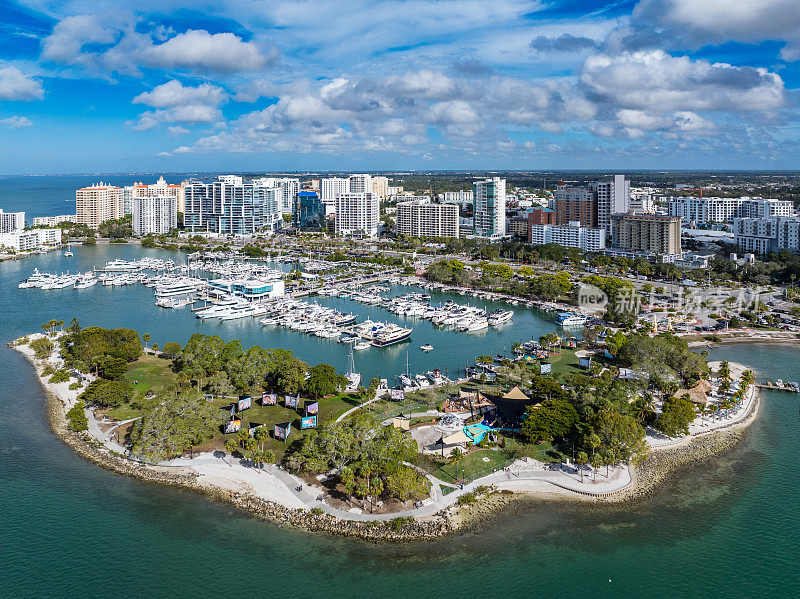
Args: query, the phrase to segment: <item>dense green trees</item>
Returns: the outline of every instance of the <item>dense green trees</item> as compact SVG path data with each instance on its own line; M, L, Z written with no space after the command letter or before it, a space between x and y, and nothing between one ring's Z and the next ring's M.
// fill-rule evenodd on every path
M101 407L117 407L125 403L130 402L134 395L134 390L130 382L125 379L117 380L110 380L98 379L91 382L81 394L80 399L84 401L87 405L95 405Z
M94 362L96 358L104 357L117 358L130 362L137 360L142 355L142 344L136 331L127 328L107 329L96 327L88 327L78 331L69 332L61 337L62 355L66 363L73 367L82 366L86 368Z
M675 437L689 433L689 426L696 416L696 412L693 404L683 397L675 398L669 398L663 402L662 411L653 423L653 428L662 432L671 437Z
M538 406L529 406L521 427L521 432L528 442L533 443L559 438L563 438L569 434L579 421L579 416L575 408L569 402L562 399L547 400Z
M52 341L46 337L42 337L34 340L29 343L29 345L34 351L35 357L41 359L48 358L52 353L54 349L54 345Z
M183 389L171 388L160 394L153 410L145 413L142 419L136 422L131 432L132 454L148 460L159 460L171 458L180 455L192 446L210 439L224 420L225 414L191 389Z
M334 367L328 364L321 363L310 368L308 372L308 378L305 380L304 387L305 392L315 398L319 398L331 395L346 387L347 383L346 377L337 374Z
M667 333L663 333L651 338L644 334L628 334L620 344L616 354L616 358L620 364L662 379L681 380L688 388L693 386L709 372L704 359L699 355L689 350L687 342L681 338Z
M341 484L349 494L363 497L367 495L385 495L403 500L427 496L427 483L426 478L401 462L413 459L417 452L416 443L408 434L394 427L382 427L371 415L364 414L339 422L327 423L311 431L300 441L292 446L286 458L287 466L294 470L300 470L314 474L338 469Z

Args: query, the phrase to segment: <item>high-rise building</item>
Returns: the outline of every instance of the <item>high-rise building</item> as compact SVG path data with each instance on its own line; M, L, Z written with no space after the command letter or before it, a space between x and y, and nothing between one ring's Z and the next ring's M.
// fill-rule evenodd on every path
M612 217L614 232L612 247L618 249L631 252L662 256L681 256L681 219L676 217L648 214L614 214Z
M281 196L279 206L281 212L287 214L293 213L293 208L297 194L300 190L300 181L296 178L272 178L264 178L254 179L253 182L258 184L263 187L271 188L273 187L280 188L281 192Z
M119 187L108 185L101 182L76 191L76 222L92 228L96 228L105 221L124 217L123 190Z
M123 198L123 212L125 215L132 214L133 207L134 191L134 186L126 186L122 188Z
M382 201L388 197L389 181L388 177L380 176L374 176L371 180L372 188L372 192L375 193Z
M348 193L373 193L372 180L371 175L367 174L353 174L348 177Z
M133 187L133 198L156 197L174 197L176 201L177 212L185 212L185 190L183 184L167 184L162 175L155 184L146 185L141 182L135 183ZM129 212L126 206L126 213L132 213L132 202Z
M459 207L455 204L441 204L431 203L429 196L410 197L407 201L398 202L396 215L397 231L399 235L418 237L436 237L459 238Z
M499 239L506 235L506 180L498 177L473 182L473 203L474 207L473 226L473 236L492 239Z
M250 234L261 231L273 233L281 228L282 218L279 203L283 195L280 187L265 187L254 181L243 182L242 177L234 175L222 175L217 180L209 183L193 180L185 182L185 208L184 227L193 232L207 232L225 234Z
M375 237L378 233L380 209L378 196L372 193L347 193L337 193L335 203L335 235L340 236L350 235L368 237Z
M303 190L298 192L295 202L292 221L294 228L300 230L324 231L326 222L326 212L325 207L316 191Z
M619 213L628 213L630 204L630 184L624 175L615 175L612 180L595 182L590 184L590 188L595 194L597 202L597 226L605 229L609 238L613 232L613 226L612 215Z
M25 211L17 212L5 212L0 208L0 233L7 233L24 229L25 227Z
M149 196L133 198L132 227L135 234L141 236L149 234L165 234L177 227L177 198L173 196Z
M328 212L333 212L335 209L336 196L341 193L349 193L349 179L339 177L321 178L321 200L326 206Z
M579 221L574 221L565 225L533 224L529 227L528 235L530 244L539 245L552 243L567 247L573 247L589 252L596 252L605 248L605 230L601 228L583 226Z
M580 222L583 227L598 227L598 203L596 193L591 189L584 187L569 187L562 181L556 186L555 197L556 224L565 225L571 222Z

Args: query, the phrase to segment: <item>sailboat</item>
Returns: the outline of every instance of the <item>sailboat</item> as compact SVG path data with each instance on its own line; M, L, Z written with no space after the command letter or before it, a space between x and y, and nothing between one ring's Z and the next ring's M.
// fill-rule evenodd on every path
M68 244L67 249L64 253L64 257L73 257L73 251L72 253L71 248Z
M353 346L351 344L349 353L350 363L350 369L345 376L348 380L352 388L357 388L361 382L362 379L361 374L355 371L354 362Z

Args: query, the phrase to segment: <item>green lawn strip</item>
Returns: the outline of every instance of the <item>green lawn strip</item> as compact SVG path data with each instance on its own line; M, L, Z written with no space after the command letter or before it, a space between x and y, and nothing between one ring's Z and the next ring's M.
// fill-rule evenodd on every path
M509 460L511 456L506 451L500 450L478 450L471 453L455 462L451 462L440 466L432 475L446 482L455 483L457 479L462 479L467 478L484 471L488 474L491 469ZM483 458L488 458L488 461L484 461Z

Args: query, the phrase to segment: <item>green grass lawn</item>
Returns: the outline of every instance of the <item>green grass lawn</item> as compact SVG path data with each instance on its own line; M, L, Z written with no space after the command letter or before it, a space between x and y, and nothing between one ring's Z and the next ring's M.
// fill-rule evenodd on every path
M266 446L274 451L279 461L282 457L287 446L305 435L307 431L300 430L303 398L301 394L301 408L297 410L284 407L283 398L279 396L279 404L272 406L260 406L260 398L254 398L253 407L240 413L243 431L253 424L264 424L272 432L276 423L291 422L293 427L286 445L281 441L271 438L266 442ZM321 399L319 403L318 425L333 421L340 415L360 402L351 394L341 393L334 396ZM228 438L234 438L233 434L226 435L219 431L211 442L222 447ZM213 404L221 409L232 404L232 400L220 400L214 400Z
M509 460L511 456L504 450L494 450L487 449L483 450L478 450L471 453L455 462L451 462L440 466L432 475L446 482L456 483L456 480L466 478L485 471L486 473Z
M150 355L144 355L129 365L125 378L131 382L137 395L143 397L150 389L157 393L177 382L177 378L171 367L171 361L166 359L160 358Z

